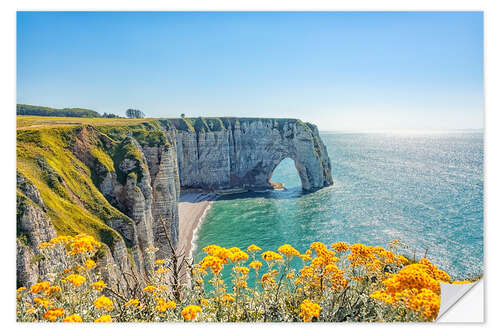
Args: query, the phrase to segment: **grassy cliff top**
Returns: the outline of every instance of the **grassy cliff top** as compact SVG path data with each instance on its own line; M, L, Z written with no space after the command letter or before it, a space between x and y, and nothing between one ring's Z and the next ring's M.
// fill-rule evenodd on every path
M26 116L17 116L17 130L44 128L65 127L72 126L91 125L96 127L107 126L122 126L126 127L135 126L143 124L161 124L164 128L174 127L178 130L185 131L198 132L217 131L229 128L231 124L264 120L272 120L275 122L274 127L281 128L285 122L297 122L304 125L313 126L298 119L288 118L270 118L210 117L186 118L147 118L137 119L115 118L89 118L67 117Z

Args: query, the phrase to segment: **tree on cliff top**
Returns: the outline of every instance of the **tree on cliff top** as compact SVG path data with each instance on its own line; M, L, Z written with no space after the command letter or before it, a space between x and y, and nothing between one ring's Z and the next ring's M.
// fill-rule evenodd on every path
M129 118L144 118L145 116L145 114L141 111L137 109L127 109L126 112L126 116Z

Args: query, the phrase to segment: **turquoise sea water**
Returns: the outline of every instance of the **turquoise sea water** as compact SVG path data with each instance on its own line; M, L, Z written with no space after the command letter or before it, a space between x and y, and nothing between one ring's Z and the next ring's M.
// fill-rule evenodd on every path
M407 255L413 256L414 250L420 257L428 250L428 258L456 279L463 279L483 272L483 132L471 131L455 131L451 132L415 133L321 133L322 138L326 146L331 160L334 185L313 193L305 194L301 192L300 182L293 161L287 158L275 170L272 179L284 183L288 190L225 196L214 202L199 229L194 258L201 259L203 246L216 244L227 247L237 246L243 248L253 243L264 249L275 249L286 242L303 252L313 241L322 241L328 245L337 241L385 246L390 240L397 239L408 245Z

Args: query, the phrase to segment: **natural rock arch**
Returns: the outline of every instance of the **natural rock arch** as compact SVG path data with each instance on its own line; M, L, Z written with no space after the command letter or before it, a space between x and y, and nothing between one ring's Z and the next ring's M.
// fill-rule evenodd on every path
M296 178L299 179L301 186L304 184L304 180L301 178L294 159L293 159L289 157L285 157L280 161L278 162L269 175L268 179L268 183L274 188L277 189L288 188L286 187L293 185L289 183L283 183L278 180L275 178L276 174L276 170L284 165L293 164L293 166L295 173Z
M268 180L276 167L284 158L288 157L294 160L304 191L313 191L333 184L330 162L326 149L320 137L316 126L296 119L227 118L222 118L225 129L197 133L186 131L178 133L177 144L180 182L182 187L195 187L216 190L264 190L272 188Z

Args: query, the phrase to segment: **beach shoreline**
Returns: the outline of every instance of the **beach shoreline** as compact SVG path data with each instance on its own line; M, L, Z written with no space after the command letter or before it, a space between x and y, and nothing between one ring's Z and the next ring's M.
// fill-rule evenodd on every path
M200 226L205 216L206 212L210 209L212 202L217 199L217 194L210 192L201 192L190 191L181 194L178 203L179 225L179 239L177 249L179 253L183 253L188 258L192 258L195 245L194 243L196 239L195 237Z

